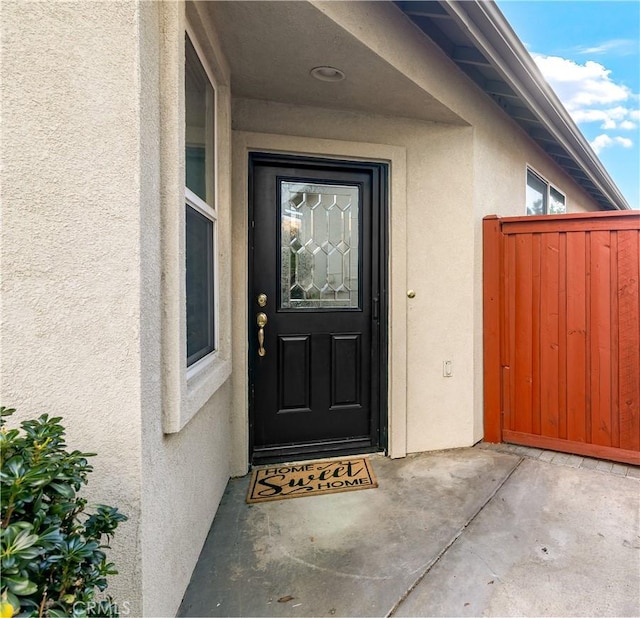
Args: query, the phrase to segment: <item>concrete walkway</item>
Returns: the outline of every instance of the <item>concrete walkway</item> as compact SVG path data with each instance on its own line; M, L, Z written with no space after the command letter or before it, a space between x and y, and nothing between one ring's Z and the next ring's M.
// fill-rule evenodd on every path
M245 501L249 477L230 481L180 610L180 616L640 616L640 481L638 468L614 469L563 463L541 453L517 453L477 447L412 456L397 461L376 455L371 458L380 488L248 505Z

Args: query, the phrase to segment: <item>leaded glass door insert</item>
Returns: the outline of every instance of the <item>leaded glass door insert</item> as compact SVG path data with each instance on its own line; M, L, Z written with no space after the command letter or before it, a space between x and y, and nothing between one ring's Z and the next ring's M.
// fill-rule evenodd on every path
M359 248L359 204L360 196L358 186L306 183L280 181L281 260L280 275L280 293L281 307L287 309L311 308L351 309L360 307L359 292L360 253Z

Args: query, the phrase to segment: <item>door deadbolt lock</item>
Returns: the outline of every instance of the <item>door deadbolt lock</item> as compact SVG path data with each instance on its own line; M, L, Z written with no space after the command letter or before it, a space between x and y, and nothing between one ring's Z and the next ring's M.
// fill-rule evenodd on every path
M262 293L258 295L257 299L257 303L260 308L265 307L267 304L267 299L268 301L266 294Z

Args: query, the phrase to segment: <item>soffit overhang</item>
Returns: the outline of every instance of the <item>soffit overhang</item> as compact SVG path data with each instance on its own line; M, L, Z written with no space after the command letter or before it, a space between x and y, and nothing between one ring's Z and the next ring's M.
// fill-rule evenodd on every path
M292 105L344 110L446 123L463 126L467 124L461 117L369 48L364 43L310 3L297 1L234 1L202 2L202 9L210 14L231 73L231 89L233 97L264 100ZM315 67L324 65L335 66L346 73L346 79L338 83L327 83L311 78L310 71Z
M627 210L630 206L554 92L545 80L533 59L492 0L439 1L435 0L401 0L394 2L414 23L419 29L439 46L449 58L507 114L580 186L605 210Z

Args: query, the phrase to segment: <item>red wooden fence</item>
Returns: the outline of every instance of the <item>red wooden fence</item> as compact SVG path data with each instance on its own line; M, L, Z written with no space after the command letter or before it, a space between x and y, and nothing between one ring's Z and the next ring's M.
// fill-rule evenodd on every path
M484 391L485 441L508 442L636 464L640 462L640 211L533 217L501 218L493 216L484 219Z

